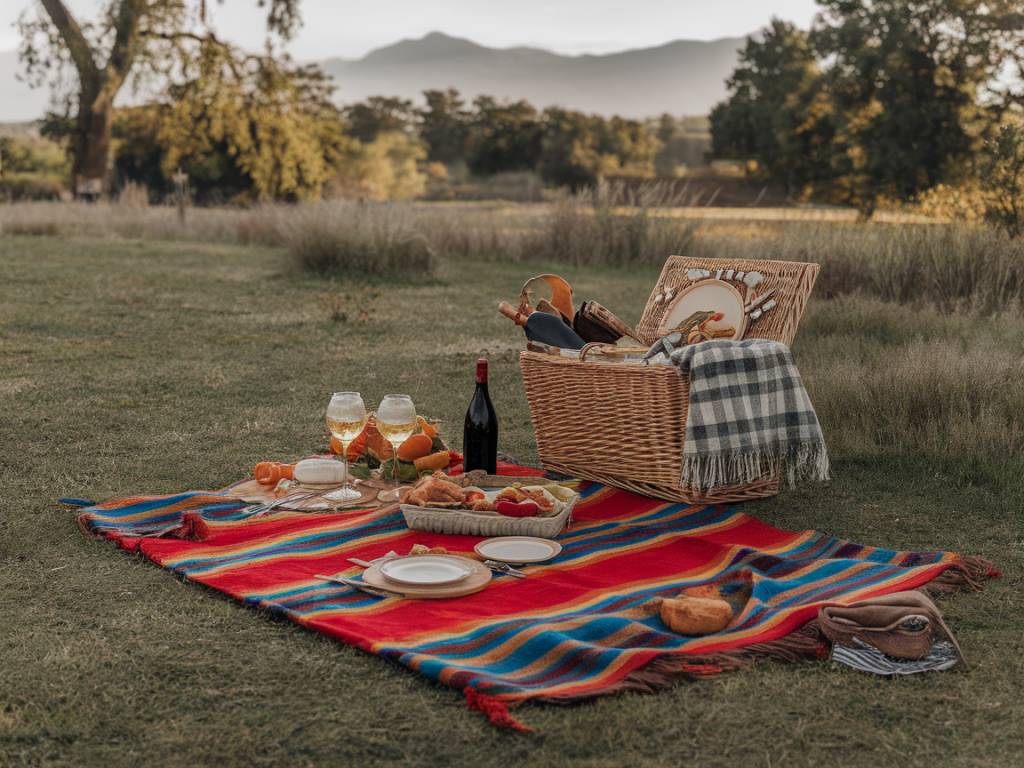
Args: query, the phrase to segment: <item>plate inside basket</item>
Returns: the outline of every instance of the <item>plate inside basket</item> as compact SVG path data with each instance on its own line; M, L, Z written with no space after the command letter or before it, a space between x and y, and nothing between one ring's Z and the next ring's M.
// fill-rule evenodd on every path
M474 547L474 551L484 558L517 565L543 562L550 560L561 552L562 548L558 542L548 539L526 536L503 536L487 539L480 542Z
M680 323L697 312L721 312L724 316L721 321L714 322L713 328L734 328L733 340L742 339L746 323L743 297L733 285L724 281L711 279L695 283L684 290L667 306L658 326L658 336L667 334Z
M413 555L413 556L394 558L381 564L380 571L388 580L401 584L420 586L437 586L457 583L468 578L472 571L470 565L462 558L443 555Z

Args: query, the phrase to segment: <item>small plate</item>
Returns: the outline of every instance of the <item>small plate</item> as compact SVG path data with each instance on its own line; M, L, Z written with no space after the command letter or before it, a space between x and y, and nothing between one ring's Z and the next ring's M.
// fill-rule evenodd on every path
M548 539L524 536L506 536L487 539L478 543L474 548L475 552L484 558L512 564L524 564L544 562L551 559L560 553L562 548L558 542Z
M391 559L381 564L380 570L383 576L396 583L420 586L437 586L457 583L467 578L472 571L471 565L462 558L445 555L415 555Z

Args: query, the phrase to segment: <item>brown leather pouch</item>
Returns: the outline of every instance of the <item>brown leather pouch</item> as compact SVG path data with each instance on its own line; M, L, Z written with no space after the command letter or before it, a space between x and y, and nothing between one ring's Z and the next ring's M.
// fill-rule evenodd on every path
M921 659L928 655L936 634L948 640L962 661L963 656L958 644L944 621L937 607L924 593L917 591L906 591L873 598L847 606L836 605L821 607L818 617L820 629L831 642L850 646L856 638L897 659Z
M633 329L628 326L612 312L595 301L585 301L575 315L573 324L574 330L586 341L612 344L624 337L635 338Z

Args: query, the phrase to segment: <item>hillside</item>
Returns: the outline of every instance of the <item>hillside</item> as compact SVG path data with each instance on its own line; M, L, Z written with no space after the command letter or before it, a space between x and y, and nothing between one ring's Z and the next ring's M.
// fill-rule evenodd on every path
M736 65L736 53L744 38L729 38L712 41L678 40L656 47L602 55L565 56L541 49L522 47L498 49L435 32L417 40L405 40L371 52L359 60L328 59L322 65L337 80L339 100L348 102L379 94L417 98L424 89L454 87L468 97L481 93L517 99L523 98L539 106L558 105L600 114L645 117L665 112L690 115L706 114L714 104L725 97L725 80Z

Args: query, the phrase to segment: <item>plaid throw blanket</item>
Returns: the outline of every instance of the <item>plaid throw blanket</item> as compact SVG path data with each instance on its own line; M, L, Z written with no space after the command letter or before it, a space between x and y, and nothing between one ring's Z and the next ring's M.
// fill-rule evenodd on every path
M798 479L829 479L829 461L820 425L789 348L781 343L758 338L738 342L718 340L683 347L671 354L671 360L689 380L689 402L684 448L683 484L707 490L719 486L750 482L766 475L778 475L784 467L791 485Z
M315 578L315 574L343 573L357 578L361 570L347 558L373 559L391 551L405 553L416 543L467 553L480 538L409 531L400 512L386 509L327 513L277 513L248 520L245 503L232 497L232 489L123 499L83 509L78 520L88 533L108 538L180 576L407 667L432 680L464 692L468 704L502 726L524 729L508 710L508 704L523 700L570 701L627 690L652 691L683 677L709 676L767 654L781 659L814 658L824 651L817 632L804 627L824 604L845 604L867 597L929 585L940 588L977 587L977 579L996 573L988 562L944 552L901 552L854 544L814 530L785 532L728 507L686 507L594 484L583 484L572 527L557 537L564 550L550 563L525 567L526 579L497 575L482 593L445 600L382 599ZM714 585L724 596L741 595L733 622L720 634L686 638L668 630L649 602L697 585Z

